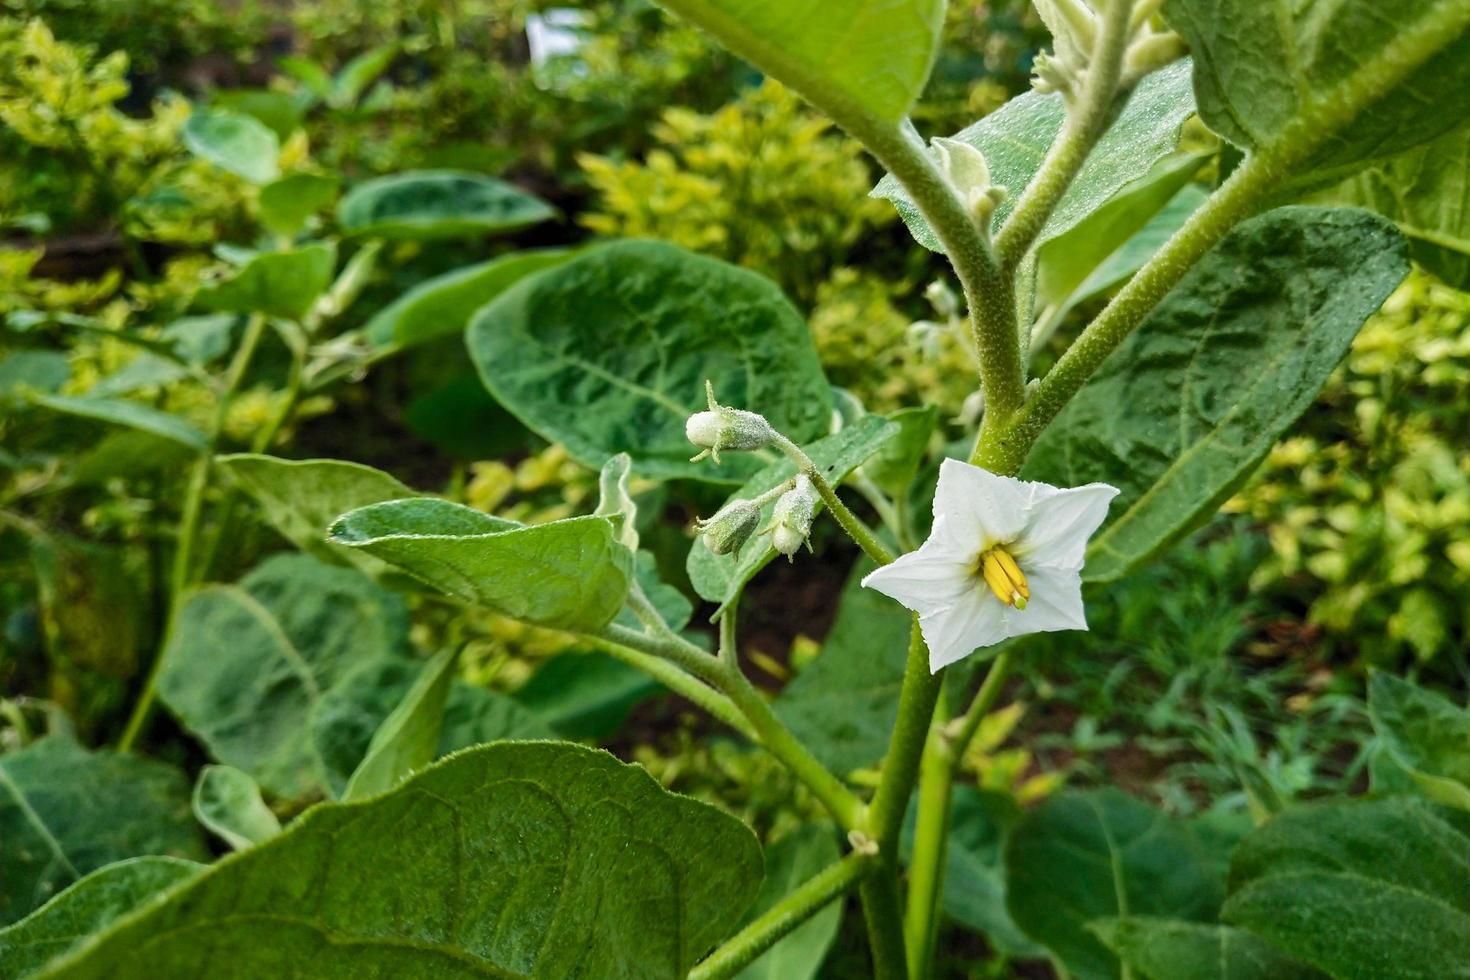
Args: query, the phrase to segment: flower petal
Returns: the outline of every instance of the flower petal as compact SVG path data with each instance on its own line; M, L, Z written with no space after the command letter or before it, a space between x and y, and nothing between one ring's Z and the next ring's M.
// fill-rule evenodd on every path
M896 600L911 610L922 613L953 604L975 589L976 584L969 559L963 558L938 545L932 537L925 545L870 573L862 580L862 584Z
M1009 637L1007 618L1013 611L987 591L976 590L955 604L920 616L920 625L929 653L930 669L934 672L967 656L977 649L995 644Z
M945 520L947 529L956 541L964 541L976 555L990 546L1015 541L1025 528L1034 490L1038 485L995 474L976 466L950 458L942 460L934 502L935 521Z
M1079 570L1047 567L1025 569L1031 594L1025 611L1012 611L1008 621L1013 635L1087 628Z
M1037 495L1032 504L1026 529L1011 551L1027 571L1033 566L1080 569L1083 563L1087 542L1105 518L1111 501L1120 491L1116 488L1100 482L1080 487L1067 489L1047 488L1054 492Z

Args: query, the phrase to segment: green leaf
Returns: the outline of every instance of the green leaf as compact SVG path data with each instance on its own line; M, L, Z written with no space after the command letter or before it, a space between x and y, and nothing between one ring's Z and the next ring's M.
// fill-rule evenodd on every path
M736 554L714 555L700 538L692 542L685 566L695 590L702 598L721 604L716 616L776 554L768 534L756 534ZM855 424L803 448L832 485L837 485L899 432L899 426L879 416L865 416ZM769 464L751 477L727 499L752 498L778 486L796 475L796 465L783 458ZM761 509L761 527L770 522L775 504L773 500Z
M419 677L403 699L377 730L362 761L353 774L342 795L344 801L357 800L387 792L409 775L433 761L439 744L449 690L455 674L459 648L443 650L424 666Z
M859 586L861 578L875 566L864 559L857 564L844 587L836 619L817 658L784 687L773 704L775 712L827 767L842 775L875 764L884 756L895 721L912 621L910 613L877 593Z
M352 58L334 77L326 99L329 106L340 109L350 107L372 83L388 69L400 51L400 46L396 41L370 49Z
M329 540L391 562L431 587L526 622L575 631L596 632L612 620L625 601L632 573L633 555L617 541L612 522L593 515L525 527L449 501L421 498L370 505L344 514L331 526Z
M159 893L197 873L205 866L192 861L166 857L138 857L107 865L72 884L26 918L0 931L0 975L11 978L24 977L38 970L48 962L74 949L78 944Z
M509 740L553 739L557 734L544 718L506 695L462 682L456 682L452 687L446 708L438 752L441 756L466 748L487 743Z
M29 391L45 395L53 394L59 391L70 378L71 369L69 357L61 351L24 349L10 352L0 359L0 405L11 402L23 403Z
M304 112L302 106L290 95L284 92L255 88L215 90L210 95L211 104L215 108L252 117L270 129L280 141L287 140L302 124Z
M1294 137L1290 127L1311 121L1322 108L1344 99L1348 80L1360 69L1372 74L1375 62L1393 42L1417 27L1446 19L1446 9L1456 5L1435 0L1395 0L1390 17L1380 0L1299 0L1288 8L1255 0L1167 0L1163 11L1171 26L1186 39L1195 60L1195 86L1201 118L1215 131L1247 151L1266 148ZM1433 139L1470 117L1470 100L1445 98L1445 93L1470 90L1470 32L1445 37L1446 45L1399 87L1382 94L1292 175L1298 183L1330 172L1348 173L1369 159L1391 155Z
M1205 848L1184 828L1162 813L1110 788L1085 792L1066 792L1051 798L1024 817L1011 834L1006 847L1009 911L1017 926L1049 949L1078 980L1109 980L1120 976L1117 958L1087 929L1088 922L1105 917L1144 915L1203 921L1212 919L1223 895L1223 883L1213 874Z
M1099 919L1090 927L1141 980L1326 980L1325 975L1284 955L1256 936L1232 927L1145 917Z
M261 223L274 234L293 238L305 225L308 219L334 202L340 191L340 178L335 175L304 173L296 173L274 180L261 189L259 202Z
M1470 713L1437 694L1381 671L1372 671L1369 683L1369 716L1389 759L1407 772L1425 795L1438 803L1470 811Z
M631 458L625 453L618 453L607 460L599 474L599 501L594 515L607 518L615 524L620 542L631 551L636 552L639 544L639 535L637 527L637 506L630 493L628 487L632 464Z
M528 681L513 693L514 699L563 738L599 740L615 735L636 705L660 693L661 687L645 673L599 652L569 652L555 655L540 665Z
M1312 202L1367 207L1392 220L1410 240L1411 256L1444 281L1460 289L1470 288L1470 203L1470 126L1463 126L1432 142L1377 163L1332 189L1313 196Z
M646 550L635 555L635 578L656 611L670 629L676 632L686 627L693 613L693 605L682 591L662 581L655 557ZM624 608L618 615L618 621L631 628L642 629L642 625L630 608Z
M923 89L938 50L945 9L944 0L830 0L824 3L804 2L794 5L784 0L659 0L663 6L709 32L732 51L833 115L851 115L856 110L882 122L896 123L904 118Z
M150 854L197 860L207 859L198 828L189 812L188 789L180 770L160 762L111 752L90 752L66 735L50 735L16 752L0 756L0 897L0 923L10 923L27 915L77 879L112 862Z
M465 330L474 313L521 279L565 262L575 253L567 249L541 249L513 253L481 263L456 269L419 283L372 317L363 328L363 334L376 347L386 349L405 349Z
M231 278L217 284L200 289L196 296L198 304L208 310L244 313L258 313L295 321L304 319L331 282L336 263L336 246L331 243L319 243L296 249L254 254Z
M1312 402L1359 330L1409 270L1402 239L1385 221L1364 211L1291 207L1279 209L1242 224L1199 263L1116 350L1037 442L1022 474L1027 478L1071 487L1099 480L1121 488L1109 521L1090 544L1085 578L1110 582L1159 553L1210 516L1236 490L1276 440Z
M262 799L259 785L246 773L231 766L207 765L201 770L195 786L191 805L196 819L210 831L225 841L232 850L242 850L266 840L280 832L280 822Z
M408 615L403 601L355 571L329 566L304 556L282 555L266 561L235 585L213 585L197 590L183 605L173 637L165 651L159 687L161 699L204 742L215 759L245 771L273 796L300 799L323 785L322 765L310 737L310 718L323 697L358 665L383 657L408 658Z
M886 416L899 427L897 433L886 441L874 456L863 464L863 469L879 487L891 496L900 500L905 496L928 452L930 441L938 425L940 411L936 405L903 409Z
M508 232L554 218L557 212L542 200L500 180L468 171L409 171L367 181L354 187L339 203L337 220L345 235L407 241L472 238Z
M577 460L596 469L617 452L629 452L640 475L740 483L761 468L761 461L747 453L726 453L721 464L690 462L697 449L684 434L689 415L706 409L705 380L712 380L720 403L761 412L777 430L801 443L827 431L833 400L802 317L774 284L755 273L663 243L626 240L590 248L563 264L514 285L475 315L466 337L471 355L490 393L529 427L547 439L563 443Z
M788 834L765 851L765 878L747 917L748 922L766 911L795 889L840 859L841 855L831 825L806 824ZM836 901L829 904L771 947L736 976L736 980L812 980L817 974L838 933L842 917L842 902Z
M1470 904L1470 839L1440 818L1430 806L1409 797L1305 805L1278 815L1245 840L1233 855L1230 880L1232 892L1222 911L1223 920L1253 932L1291 956L1319 967L1340 980L1445 980L1470 976Z
M763 862L754 836L742 823L707 805L668 793L639 768L622 764L606 753L566 743L502 743L460 753L419 774L386 796L356 803L317 806L272 840L220 862L155 905L121 921L42 975L53 980L153 980L205 976L221 963L240 977L290 976L306 967L316 980L371 976L414 978L596 977L600 980L674 980L733 928L758 887Z
M1078 225L1116 195L1125 191L1178 146L1180 129L1196 109L1190 85L1190 68L1187 59L1145 77L1134 90L1110 127L1099 140L1066 193L1061 198L1038 239L1038 247ZM1061 128L1066 114L1062 95L1028 92L1007 102L1003 107L952 136L981 150L989 165L993 184L1006 188L1009 196L996 210L991 227L997 231L1029 184ZM934 252L942 251L939 241L905 191L891 176L884 176L871 195L893 202L917 242Z
M118 399L32 394L31 399L35 404L66 414L93 419L142 431L164 438L191 449L204 450L209 443L203 433L182 418L137 402Z
M370 504L412 497L414 492L386 473L358 463L339 460L287 460L257 454L236 454L217 457L217 463L259 506L266 521L297 547L320 558L350 561L373 575L388 569L385 563L359 551L327 541L327 527L341 514Z
M229 172L256 184L265 184L279 177L280 141L272 130L252 116L237 112L203 110L192 114L183 129L183 143L194 154Z

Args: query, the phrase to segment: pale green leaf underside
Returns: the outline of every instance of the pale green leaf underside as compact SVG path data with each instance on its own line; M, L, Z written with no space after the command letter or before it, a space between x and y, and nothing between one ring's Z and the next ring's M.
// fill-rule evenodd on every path
M1385 221L1364 211L1285 207L1242 224L1196 266L1117 349L1041 437L1023 471L1026 478L1073 486L1101 480L1121 488L1109 521L1089 546L1085 578L1110 582L1162 550L1207 517L1234 491L1275 441L1311 403L1361 327L1408 272L1403 240Z
M440 652L426 665L404 697L376 731L361 762L353 774L342 795L344 801L359 800L385 792L435 759L443 725L446 705L458 657L458 647Z
M436 589L530 623L593 633L611 621L626 600L633 564L632 555L617 539L612 521L594 516L572 518L527 527L451 502L428 497L370 505L344 514L331 527L329 540L388 561Z
M503 181L473 172L447 171L409 171L366 181L350 190L338 204L337 221L346 235L416 241L474 237L507 232L553 218L557 212L542 200Z
M834 115L850 115L852 106L878 121L896 123L905 117L924 88L936 54L945 11L945 0L658 0L663 6L703 28L740 56Z
M263 184L273 180L279 175L280 144L276 134L253 116L238 112L201 110L193 113L183 128L182 136L184 144L191 152L225 170L256 184Z
M762 878L761 850L747 827L712 807L667 793L638 767L624 765L605 753L566 743L500 743L453 755L384 796L359 803L319 805L268 842L223 860L169 895L169 900L127 917L42 975L53 980L166 980L308 976L321 980L375 976L409 980L578 976L605 980L671 980L681 976L738 922Z
M1097 920L1091 928L1131 969L1138 980L1326 980L1325 975L1308 966L1295 962L1253 934L1227 926L1161 919L1140 916Z
M231 766L207 765L201 770L195 785L192 806L195 816L203 826L226 842L232 850L242 850L280 833L281 826L279 820L263 801L259 785L246 773Z
M1177 148L1181 126L1195 110L1190 83L1190 66L1187 59L1147 76L1138 85L1055 208L1038 239L1039 245L1068 231L1117 194L1146 175L1157 162ZM1006 189L1009 196L995 211L991 227L998 230L1035 174L1061 128L1066 113L1061 95L1029 92L1008 101L1003 107L952 136L981 150L990 167L992 183ZM932 251L942 251L939 241L901 185L891 176L884 176L871 194L892 201L917 241Z
M30 399L37 404L58 412L127 427L161 437L191 449L203 450L207 445L206 437L196 428L182 418L140 403L120 399L49 395L32 395Z

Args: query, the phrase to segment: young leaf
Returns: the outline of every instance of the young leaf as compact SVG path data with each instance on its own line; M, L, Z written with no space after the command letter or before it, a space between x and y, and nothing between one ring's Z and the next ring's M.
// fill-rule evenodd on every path
M1070 230L1140 178L1177 147L1182 125L1195 111L1187 60L1146 76L1128 98L1111 127L1103 134L1065 195L1061 198L1038 239L1038 246ZM1027 92L952 137L983 151L994 184L1006 189L1009 197L996 208L991 227L998 230L1039 168L1066 118L1062 95ZM892 201L917 242L932 251L942 251L939 241L901 185L891 176L885 176L872 191L872 196Z
M896 123L904 118L924 87L938 49L945 8L944 0L829 0L823 3L782 0L660 0L662 5L710 33L738 55L795 90L817 106L838 117L850 116L855 109L881 122Z
M617 541L612 522L596 516L572 518L524 527L448 501L423 498L373 504L344 514L330 527L329 540L388 561L434 588L528 623L594 633L611 621L626 600L633 563L632 554Z
M747 916L748 921L763 913L788 894L839 859L841 855L832 826L818 824L806 824L787 834L765 852L765 879ZM776 943L736 976L736 980L811 980L816 977L837 935L842 920L842 902L831 903Z
M222 962L237 976L288 976L308 966L317 980L374 976L455 978L584 976L607 980L675 980L736 925L760 883L762 862L756 839L743 824L710 806L667 793L643 771L601 752L566 743L501 743L460 753L417 775L386 796L356 803L319 805L266 843L223 860L157 903L117 923L41 974L49 980L134 980L207 975Z
M265 184L279 177L280 142L274 131L251 116L238 112L199 110L190 117L183 129L183 143L194 154L229 172L256 184Z
M689 552L686 567L695 590L700 596L723 607L777 554L768 535L756 535L736 554L714 555L702 540L694 540ZM803 448L831 484L837 485L899 432L899 426L879 416L865 416L855 424ZM796 475L795 463L783 458L769 464L751 477L728 499L751 498L774 488ZM761 527L769 523L775 504L773 500L761 510Z
M182 772L161 762L108 752L90 752L66 735L50 735L16 752L0 756L0 897L0 925L20 919L86 874L114 862L142 855L161 855L200 861L208 859L198 828L189 812L188 791Z
M280 236L293 237L303 228L309 218L336 201L340 188L340 178L334 175L305 173L296 173L274 180L261 189L259 201L261 221L266 229Z
M331 282L336 263L336 246L331 243L319 243L292 250L256 253L229 279L199 291L196 298L200 306L209 310L244 313L258 313L294 321L302 321Z
M1176 980L1187 977L1191 980L1327 980L1326 974L1290 959L1261 939L1245 931L1225 926L1138 916L1124 918L1099 919L1091 924L1092 930L1130 969L1138 980Z
M1369 683L1369 716L1390 760L1408 774L1426 796L1437 803L1470 811L1470 712L1435 693L1381 671L1372 671Z
M602 468L599 479L599 503L594 513L615 522L619 540L631 551L636 552L639 544L639 535L637 527L637 506L628 489L628 484L632 465L631 458L625 453L619 453L609 458Z
M340 202L336 218L344 234L400 241L419 241L472 238L508 232L554 218L557 212L544 201L505 182L476 173L449 170L431 171L408 171L370 180L354 187Z
M1444 47L1399 87L1382 93L1290 177L1298 184L1349 174L1369 160L1388 156L1430 141L1470 117L1470 100L1444 97L1444 93L1470 91L1470 38L1462 4L1440 0L1395 0L1390 17L1380 0L1300 0L1289 9L1255 0L1166 0L1164 11L1170 25L1186 39L1195 60L1194 82L1201 116L1212 129L1245 150L1268 150L1293 137L1292 127L1308 124L1321 109L1346 100L1349 87L1366 83L1382 70L1378 62L1404 35L1442 23Z
M164 657L158 692L164 702L206 745L215 759L245 771L276 797L298 800L322 785L321 765L310 738L310 720L320 701L358 665L381 657L409 658L407 610L402 600L355 571L329 566L304 556L284 555L267 560L235 585L211 585L197 591L184 603Z
M1402 238L1383 220L1364 211L1283 207L1243 224L1201 261L1109 358L1037 442L1022 476L1069 487L1102 480L1122 489L1101 532L1092 541L1084 574L1090 580L1111 582L1158 553L1207 518L1241 484L1279 436L1309 406L1358 331L1409 271Z
M1119 974L1118 960L1087 927L1089 922L1104 917L1146 915L1201 921L1212 918L1223 896L1223 884L1213 872L1206 851L1188 831L1162 813L1110 787L1102 790L1060 793L1024 817L1012 833L1006 847L1009 912L1018 926L1058 957L1070 973L1081 980L1116 980Z
M158 894L201 871L204 865L191 861L168 857L137 857L107 865L72 884L26 918L0 931L0 976L20 978L38 971L48 962L74 949L79 943Z
M51 395L32 395L31 400L36 404L58 412L124 426L164 438L191 449L200 450L207 448L207 440L203 433L182 418L137 402L118 399Z
M397 41L372 48L352 58L334 77L326 99L329 106L340 109L350 107L372 83L389 68L401 49Z
M244 850L269 838L280 832L281 826L278 819L262 800L259 785L246 773L231 766L207 765L201 771L195 785L192 801L194 815L202 825L226 842L232 850Z
M440 740L446 704L458 657L458 647L442 651L425 665L419 677L404 698L377 730L362 761L353 774L342 796L343 801L357 800L386 792L417 770L434 760Z
M1232 892L1221 913L1225 921L1255 933L1285 953L1316 966L1340 980L1423 980L1470 976L1470 904L1470 838L1440 818L1430 806L1412 798L1392 797L1301 806L1280 814L1247 838L1233 855L1230 878Z
M705 380L712 380L720 403L761 412L777 430L801 442L827 431L833 400L802 317L774 284L755 273L660 242L624 241L590 248L563 264L513 285L473 317L466 340L488 390L526 425L549 440L560 442L581 462L596 468L617 452L629 452L636 471L647 476L740 482L761 468L761 460L744 453L725 453L720 464L689 461L697 450L684 433L687 417L706 408Z
M328 526L341 514L370 504L412 497L414 492L386 473L357 463L339 460L287 460L257 454L236 454L217 457L216 463L259 505L266 521L297 547L319 557L350 561L373 575L388 569L385 563L359 551L328 542L326 535Z
M462 267L419 283L372 317L363 328L363 335L376 347L382 349L405 349L465 330L474 313L521 279L562 263L575 253L566 249L540 249L513 253L474 265Z

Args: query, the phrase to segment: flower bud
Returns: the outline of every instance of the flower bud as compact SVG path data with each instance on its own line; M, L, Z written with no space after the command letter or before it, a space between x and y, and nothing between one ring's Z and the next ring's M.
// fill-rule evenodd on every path
M790 560L805 542L809 546L808 540L819 497L813 484L807 476L801 475L796 478L795 485L778 499L774 507L772 520L767 529L772 531L772 546Z
M760 518L760 508L754 502L744 499L732 501L707 521L697 521L696 526L709 550L716 555L737 554L742 546L756 532Z
M940 166L969 212L975 217L982 229L988 229L990 218L998 204L1006 198L1005 188L992 185L988 163L979 149L963 141L949 138L935 138L932 142L939 159Z
M770 442L775 434L767 421L760 414L719 405L716 401L711 382L705 381L709 409L692 415L686 421L686 436L693 443L704 449L691 460L697 462L708 456L718 465L720 450L752 450L762 448Z

